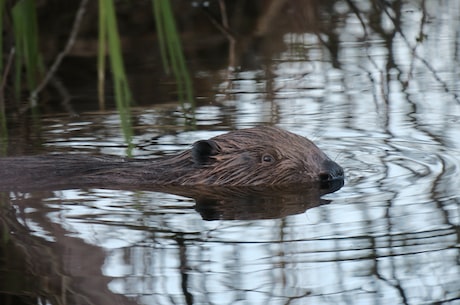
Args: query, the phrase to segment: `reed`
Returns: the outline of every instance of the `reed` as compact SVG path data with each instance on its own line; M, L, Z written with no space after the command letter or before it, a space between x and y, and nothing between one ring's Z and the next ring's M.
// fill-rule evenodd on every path
M4 109L0 109L0 156L4 156L7 154L8 142L8 133L6 121L6 115Z
M105 67L105 52L107 48L114 88L116 105L120 116L121 126L128 148L129 153L132 146L132 138L133 134L131 124L130 105L132 101L132 96L124 67L120 41L113 0L99 0L99 42L98 63L98 73L99 77L104 73ZM99 87L100 91L104 86L104 78L99 78ZM99 93L99 98L105 94ZM100 105L104 105L100 100Z
M164 69L167 74L172 73L177 83L178 98L184 110L187 110L187 104L193 112L195 105L193 95L193 88L191 78L185 62L185 57L182 48L178 31L177 30L171 4L169 0L152 0L152 5L156 26L160 51Z
M22 71L24 67L26 77L26 83L28 90L32 91L37 85L39 73L42 65L40 60L38 44L38 25L36 13L36 7L35 0L21 0L16 3L12 10L12 15L16 53L15 60L15 69L14 90L16 99L20 99L22 79Z
M5 81L3 73L3 52L0 52L0 111L0 155L2 156L6 154L7 144L8 135L6 122L5 105L3 90ZM0 33L3 33L3 23L5 3L6 0L0 0ZM3 50L3 35L0 35L0 50Z
M5 8L6 0L0 0L0 33L3 33L4 16L4 12ZM0 52L0 78L3 73L3 52ZM0 50L3 50L3 35L0 35ZM3 79L0 79L0 83L2 80Z

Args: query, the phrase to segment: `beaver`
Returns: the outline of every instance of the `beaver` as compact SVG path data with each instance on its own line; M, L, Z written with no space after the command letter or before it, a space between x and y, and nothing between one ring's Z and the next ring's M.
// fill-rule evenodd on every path
M229 186L283 186L318 182L322 184L344 180L344 171L337 163L333 161L310 140L277 127L263 126L237 130L208 139L195 142L191 148L175 155L160 157L148 160L107 156L68 154L0 158L0 189L37 188L59 188L124 186L196 186L200 185Z

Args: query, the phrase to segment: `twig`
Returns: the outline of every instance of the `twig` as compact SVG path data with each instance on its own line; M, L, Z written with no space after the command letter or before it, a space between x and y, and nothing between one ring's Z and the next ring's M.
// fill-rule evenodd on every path
M201 7L202 12L206 15L214 26L226 36L229 41L236 40L236 36L228 27L228 23L226 17L223 18L223 20L222 24L218 21L216 17L212 15L208 9L204 7ZM222 2L220 8L222 9ZM227 22L227 25L223 24ZM224 13L226 14L226 10Z
M69 53L74 44L80 27L81 21L85 11L88 0L82 0L79 7L75 17L71 32L66 45L64 49L59 53L50 69L42 81L35 90L33 90L29 98L31 107L35 107L37 104L37 99L38 95L52 79L60 65L65 56Z
M225 28L229 29L228 17L227 16L226 6L224 0L219 0L219 4L222 18L222 24Z
M68 91L62 83L56 76L51 79L51 83L59 93L60 94L62 98L61 103L62 107L73 117L78 117L78 113L74 110L70 102L71 98L71 97Z

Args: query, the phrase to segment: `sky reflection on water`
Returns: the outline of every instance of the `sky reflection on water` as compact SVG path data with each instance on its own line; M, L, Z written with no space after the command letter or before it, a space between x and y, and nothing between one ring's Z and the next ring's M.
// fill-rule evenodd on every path
M333 35L288 32L283 37L286 49L270 57L266 68L237 71L226 78L215 80L216 94L195 108L196 127L185 126L177 103L135 108L131 114L135 119L134 155L142 158L181 151L197 140L211 137L229 130L264 124L273 124L313 139L329 156L345 168L346 184L337 192L322 197L331 202L274 219L203 220L193 199L151 191L80 189L26 194L4 193L1 201L13 206L19 224L31 230L29 240L17 240L18 245L31 244L38 249L49 249L55 256L43 264L58 265L59 273L35 272L35 276L65 278L85 297L88 287L78 282L100 279L101 286L141 304L370 304L460 304L459 228L460 218L460 120L458 38L460 3L407 1L403 3L397 25L392 10L380 11L381 24L370 23L367 1L355 2L362 11L358 17L343 0L334 4L339 31L336 55L324 45ZM33 152L79 152L125 155L126 148L116 112L82 113L80 118L45 116L42 121L42 145ZM86 269L81 253L95 253L101 257Z

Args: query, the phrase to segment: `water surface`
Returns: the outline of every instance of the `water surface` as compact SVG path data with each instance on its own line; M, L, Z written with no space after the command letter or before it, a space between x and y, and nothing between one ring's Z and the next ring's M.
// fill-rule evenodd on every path
M456 2L406 1L399 7L382 6L378 9L367 1L337 1L331 6L318 6L321 29L301 31L286 27L281 42L273 38L273 44L283 43L283 50L273 46L274 52L256 52L258 65L234 69L193 69L195 79L212 79L211 86L202 91L191 122L178 102L135 107L132 111L134 133L132 155L142 159L181 151L197 140L211 137L230 130L260 125L275 125L310 138L346 170L345 186L335 193L324 195L321 204L294 208L276 218L265 210L231 214L233 219L225 219L231 208L221 207L213 221L203 217L192 198L145 190L77 189L25 193L0 192L0 217L3 239L0 261L2 298L32 304L375 304L460 304L460 121L458 37L460 5ZM95 112L85 111L77 119L63 115L42 115L39 134L25 134L19 124L11 127L8 155L69 152L123 155L129 150L119 126L119 116L115 111Z

